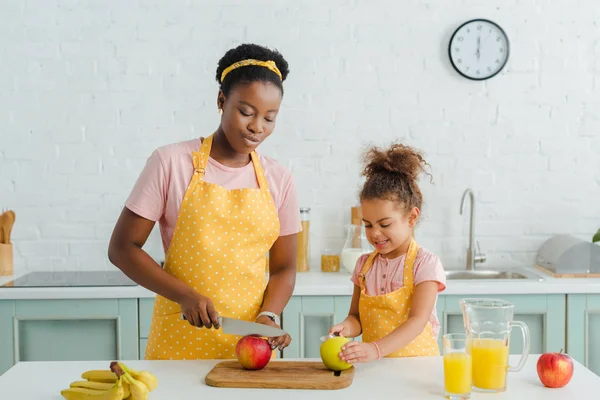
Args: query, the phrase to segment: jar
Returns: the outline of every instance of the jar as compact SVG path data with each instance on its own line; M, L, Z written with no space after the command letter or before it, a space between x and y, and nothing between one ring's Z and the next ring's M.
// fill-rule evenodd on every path
M358 236L356 233L357 226L352 224L351 224L346 227L347 231L347 238L341 253L341 266L348 272L353 273L356 266L357 261L363 254L367 254L373 252L374 248L368 241L364 224L359 227Z
M340 272L340 259L339 255L336 250L329 249L325 249L321 251L321 272Z
M309 271L309 240L310 212L310 208L302 207L304 208L300 208L300 212L302 228L302 231L298 233L298 242L297 257L296 264L297 272L305 272Z

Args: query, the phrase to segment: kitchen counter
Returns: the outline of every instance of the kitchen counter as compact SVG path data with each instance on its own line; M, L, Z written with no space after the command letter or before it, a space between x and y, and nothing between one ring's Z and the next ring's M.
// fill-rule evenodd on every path
M441 295L526 294L600 294L600 278L555 278L535 269L527 268L528 271L543 277L543 281L513 279L515 280L447 280L447 289ZM90 299L113 298L149 298L156 297L154 293L140 286L83 287L7 288L0 286L0 300L53 299ZM308 272L297 274L294 296L351 296L353 289L349 273L343 272L335 273ZM27 273L23 272L13 277L0 277L0 285L8 282Z
M371 363L357 365L352 385L344 389L328 391L313 390L239 389L214 388L206 385L203 378L219 360L173 361L123 361L131 368L150 371L156 375L159 381L158 388L149 394L149 400L198 399L205 398L259 400L306 399L309 395L312 400L337 398L354 399L374 398L379 399L443 399L443 370L441 357L405 358L385 359ZM3 398L12 398L21 400L62 399L60 392L72 382L78 380L83 372L92 369L107 369L109 361L72 361L68 362L21 362L0 377L0 392ZM507 392L492 395L473 392L470 399L512 400L596 399L600 378L575 361L573 378L566 387L558 389L545 388L539 381L536 371L536 363L539 355L531 355L522 371L509 374ZM511 356L511 364L516 365L519 356Z

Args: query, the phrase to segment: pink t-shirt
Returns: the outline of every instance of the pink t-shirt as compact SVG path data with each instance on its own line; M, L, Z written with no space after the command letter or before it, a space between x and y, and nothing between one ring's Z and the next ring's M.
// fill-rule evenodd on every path
M194 171L191 152L199 151L202 138L161 146L152 153L124 205L133 212L147 219L159 222L164 251L168 249L173 235L181 203ZM268 186L278 212L280 223L280 236L295 234L302 230L294 178L290 171L273 159L259 154L259 159L265 174ZM251 161L243 167L235 168L228 167L209 157L205 173L205 180L230 190L244 188L259 188L253 164Z
M405 254L393 259L387 259L379 255L375 258L372 266L367 272L365 276L365 287L367 295L380 295L392 292L404 286L403 282L404 278L404 261L407 255ZM419 246L415 260L414 269L414 282L415 286L425 281L435 281L438 285L438 293L446 289L446 278L442 264L437 255ZM360 286L358 277L369 254L365 254L358 259L354 272L351 279L355 285ZM430 319L434 334L437 337L440 328L440 324L437 316L436 309L434 306Z

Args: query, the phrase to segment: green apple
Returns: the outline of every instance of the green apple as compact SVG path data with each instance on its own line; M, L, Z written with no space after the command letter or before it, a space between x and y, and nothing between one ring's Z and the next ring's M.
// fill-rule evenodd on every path
M352 367L352 365L342 360L339 355L344 344L351 341L349 338L345 337L338 336L327 339L320 347L320 355L325 367L333 371L341 371L346 370Z

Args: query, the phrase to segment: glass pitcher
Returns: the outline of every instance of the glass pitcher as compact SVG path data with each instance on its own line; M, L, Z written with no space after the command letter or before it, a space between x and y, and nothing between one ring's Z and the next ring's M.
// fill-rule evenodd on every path
M357 261L363 254L370 253L375 249L369 242L366 236L366 231L364 225L365 224L357 225L346 225L347 233L346 241L340 255L342 267L347 271L351 273L354 271Z
M515 372L522 369L527 359L530 349L530 336L528 327L523 321L513 321L514 309L514 304L501 299L467 298L459 301L462 311L465 330L469 338L468 347L471 355L473 376L473 389L482 392L502 392L506 390L506 382L507 372ZM516 367L511 367L508 363L510 339L510 334L513 327L520 327L523 337L523 350L520 361Z

